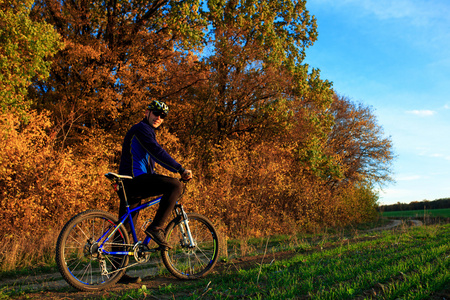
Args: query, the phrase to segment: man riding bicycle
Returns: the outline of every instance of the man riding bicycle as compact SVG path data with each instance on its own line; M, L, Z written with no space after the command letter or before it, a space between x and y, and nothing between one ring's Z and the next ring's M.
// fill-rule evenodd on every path
M182 179L189 180L192 178L192 172L185 169L162 148L156 140L155 130L162 124L169 111L169 107L163 102L154 100L148 105L144 119L140 122L132 126L125 136L122 148L122 152L119 170L119 174L133 177L132 179L123 181L128 198L127 199L131 209L141 204L142 199L159 195L163 195L156 213L153 220L150 225L146 228L145 233L149 236L159 245L165 247L169 247L166 241L164 231L164 224L170 215L178 199L182 192L182 185L178 179L158 174L154 171L156 162L168 170L180 174ZM119 218L126 213L126 206L123 193L119 193L120 199ZM133 217L133 222L136 223L138 212ZM130 226L127 222L126 227L130 233Z
M89 209L74 216L65 224L57 239L55 260L62 277L74 288L84 291L94 291L106 289L117 283L139 283L142 278L129 276L125 272L130 268L140 264L148 264L154 253L159 253L164 265L171 274L180 279L195 279L204 277L212 271L218 260L221 252L221 239L211 220L198 213L185 211L180 198L184 187L182 183L175 178L156 174L154 167L156 163L173 172L178 172L184 180L192 179L192 172L185 169L158 144L155 137L155 130L160 127L169 110L164 102L154 101L147 108L144 119L131 127L124 138L119 173L110 172L105 175L112 183L120 198L119 219L111 213L96 209ZM152 222L145 230L147 236L141 241L136 232L137 212L159 204L159 206ZM156 247L148 245L152 239L162 246ZM166 221L171 212L175 217L164 227ZM153 199L143 200L154 196L160 196ZM128 263L134 258L133 263Z

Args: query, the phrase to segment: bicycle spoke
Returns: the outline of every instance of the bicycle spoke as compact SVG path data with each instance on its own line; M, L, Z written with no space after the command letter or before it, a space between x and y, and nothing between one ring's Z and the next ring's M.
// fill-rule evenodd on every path
M171 223L168 228L167 237L168 242L173 248L163 254L163 261L166 266L175 276L183 279L196 278L203 276L211 271L218 258L218 239L213 226L205 217L197 214L189 214L189 229L195 245L194 247L190 247L189 242L184 239L187 238L186 227L181 223ZM182 234L186 232L186 237Z
M125 252L128 246L128 235L119 228L114 235L111 240L101 244L110 234L115 225L115 217L108 213L99 211L88 211L78 215L68 222L61 233L57 243L57 263L61 273L67 282L78 289L87 291L102 288L115 283L122 275L124 271L114 272L117 269L122 269L128 264L128 256L124 255L109 255L102 251L102 249L107 252Z

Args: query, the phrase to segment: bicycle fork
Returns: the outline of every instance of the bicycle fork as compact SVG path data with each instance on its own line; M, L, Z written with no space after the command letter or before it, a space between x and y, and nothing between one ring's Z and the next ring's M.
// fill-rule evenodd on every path
M181 217L181 221L179 225L178 225L180 229L183 246L191 248L193 248L197 246L191 232L189 225L189 220L187 215L184 210L182 205L178 203L175 207L175 211L177 216Z

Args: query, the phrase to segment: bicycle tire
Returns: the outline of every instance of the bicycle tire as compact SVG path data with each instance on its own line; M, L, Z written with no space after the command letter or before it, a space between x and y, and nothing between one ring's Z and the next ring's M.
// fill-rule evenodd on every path
M172 248L161 252L163 262L167 269L176 277L180 279L197 279L205 276L212 271L219 257L219 237L212 223L205 216L195 213L188 213L189 227L192 235L196 243L195 247L189 247L183 240L183 235L180 226L186 228L180 217L171 221L166 228L166 240Z
M92 291L104 289L114 284L121 278L125 271L125 269L106 275L102 275L102 266L108 272L127 266L129 257L125 255L118 256L108 255L97 251L97 246L98 242L104 241L105 237L116 228L117 218L110 213L98 210L88 210L75 216L70 220L66 224L61 231L56 244L56 262L59 270L62 276L70 285L79 290L86 291ZM111 239L104 245L104 249L111 252L113 246L115 251L128 251L129 247L129 237L124 227L120 227Z

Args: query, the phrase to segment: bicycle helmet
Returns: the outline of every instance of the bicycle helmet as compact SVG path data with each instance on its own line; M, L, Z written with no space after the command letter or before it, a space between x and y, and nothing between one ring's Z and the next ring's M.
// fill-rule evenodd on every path
M169 108L165 103L161 101L154 100L148 105L147 109L151 111L161 111L165 113L167 115L169 111Z

